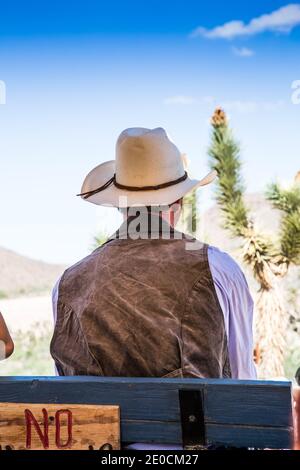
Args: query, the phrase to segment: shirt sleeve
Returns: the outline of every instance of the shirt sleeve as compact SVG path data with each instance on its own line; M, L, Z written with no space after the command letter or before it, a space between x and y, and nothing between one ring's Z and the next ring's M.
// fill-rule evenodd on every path
M56 324L57 316L57 307L59 291L59 286L61 278L61 276L57 281L52 291L52 304L53 316L54 324Z
M257 379L257 374L253 359L253 315L254 305L245 276L236 262L227 254L213 247L209 247L208 253L209 263L217 295L224 316L225 328L227 333L229 357L231 368L232 378L239 379Z
M57 307L59 291L59 286L61 278L61 276L57 281L52 291L52 305L53 315L54 327L55 327L57 319ZM54 365L55 375L59 375L56 365Z

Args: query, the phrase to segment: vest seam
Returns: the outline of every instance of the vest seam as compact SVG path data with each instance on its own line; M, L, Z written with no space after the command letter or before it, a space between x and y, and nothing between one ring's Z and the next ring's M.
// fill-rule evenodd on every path
M94 360L98 367L102 376L104 375L103 372L102 368L98 360L94 355L90 349L86 336L83 331L82 326L80 320L77 315L76 312L74 312L72 308L71 307L72 312L76 314L75 315L79 325L80 330L83 336L88 352L92 359L94 359Z
M60 304L67 308L69 308L74 315L76 319L79 326L80 331L82 335L87 348L87 350L90 356L94 360L98 367L100 371L102 376L104 375L103 372L102 368L99 362L92 352L91 351L85 334L84 334L80 320L78 316L71 306L66 304L60 300L60 292L58 296L57 309L57 316L55 325L54 332L52 339L53 340L55 332L57 331L58 323L60 315L59 303ZM66 274L68 270L66 270L63 274L59 284L63 283L65 275Z

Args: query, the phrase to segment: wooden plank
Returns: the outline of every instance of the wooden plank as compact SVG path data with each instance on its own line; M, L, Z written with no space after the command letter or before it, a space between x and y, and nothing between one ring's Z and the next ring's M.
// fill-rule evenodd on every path
M277 386L289 387L291 382L283 381L251 380L219 379L208 379L204 378L200 379L196 378L173 378L169 379L141 377L137 378L127 377L112 377L90 376L0 376L0 384L3 383L34 382L48 382L50 381L68 383L96 383L125 384L129 385L136 384L150 384L148 383L164 384L168 383L173 384L189 386L197 386L214 385L219 386L220 384L225 385L241 385L262 387L265 388Z
M240 438L237 442L244 446L251 437L246 427L273 427L272 445L280 447L291 439L291 384L287 382L246 381L199 379L108 378L98 377L14 378L0 378L0 401L14 402L85 403L120 405L121 411L122 441L127 442L144 442L181 443L181 432L178 393L179 389L203 390L205 397L204 401L206 426L212 430L210 436L213 442L217 442L224 425L235 434L237 425L243 425L235 435ZM265 447L270 441L269 436L264 443L266 433L257 433L259 447ZM223 435L228 445L232 442L229 431Z
M207 422L212 423L255 425L281 426L287 427L292 425L292 407L291 388L279 385L265 388L254 384L250 386L246 386L241 383L232 387L225 386L221 383L218 387L209 385L205 389L205 418Z
M284 449L291 448L292 444L292 430L288 428L259 427L251 426L252 427L228 425L207 424L206 429L207 445L221 446L266 448L277 449ZM121 428L122 442L131 443L135 442L146 443L177 444L181 444L181 428L180 423L153 421L125 421L121 422Z
M247 426L235 426L231 425L209 424L206 429L208 442L209 442L215 445L222 445L226 446L265 449L265 448L276 449L290 449L293 444L293 434L291 428L287 429L283 428Z
M19 450L23 449L38 450L70 450L99 449L103 446L107 446L112 449L120 449L120 415L118 406L104 406L68 404L58 404L6 403L0 403L0 445L2 449Z
M204 390L205 396L205 422L213 422L252 425L282 426L287 428L291 423L291 384L287 382L239 381L220 381L193 379L122 379L78 377L28 379L24 378L20 379L12 378L5 381L0 377L0 400L17 402L26 401L31 401L33 393L37 402L45 401L50 402L64 402L83 403L120 404L123 418L128 419L140 419L178 421L180 416L178 397L178 390L183 388Z

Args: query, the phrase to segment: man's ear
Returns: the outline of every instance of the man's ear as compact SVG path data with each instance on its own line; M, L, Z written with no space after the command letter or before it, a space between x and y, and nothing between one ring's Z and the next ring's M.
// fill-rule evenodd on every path
M171 205L170 208L173 212L175 216L179 215L181 211L183 204L183 198L182 198L178 200Z
M170 205L169 217L171 226L175 226L180 216L182 208L183 200L182 198Z

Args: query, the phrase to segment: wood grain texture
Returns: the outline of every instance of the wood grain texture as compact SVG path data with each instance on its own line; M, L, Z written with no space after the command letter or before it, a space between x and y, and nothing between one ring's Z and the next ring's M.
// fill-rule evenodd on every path
M120 415L118 406L111 406L62 404L0 403L0 443L1 449L23 450L27 449L34 450L77 450L98 449L105 445L110 445L112 449L120 449Z
M289 382L246 381L203 379L108 378L100 377L55 377L48 378L0 377L0 402L62 403L113 404L120 405L122 442L135 442L182 443L178 390L183 389L203 390L204 398L204 416L208 443L227 445L234 445L238 447L255 447L286 448L290 447L293 435L292 423L291 386Z

